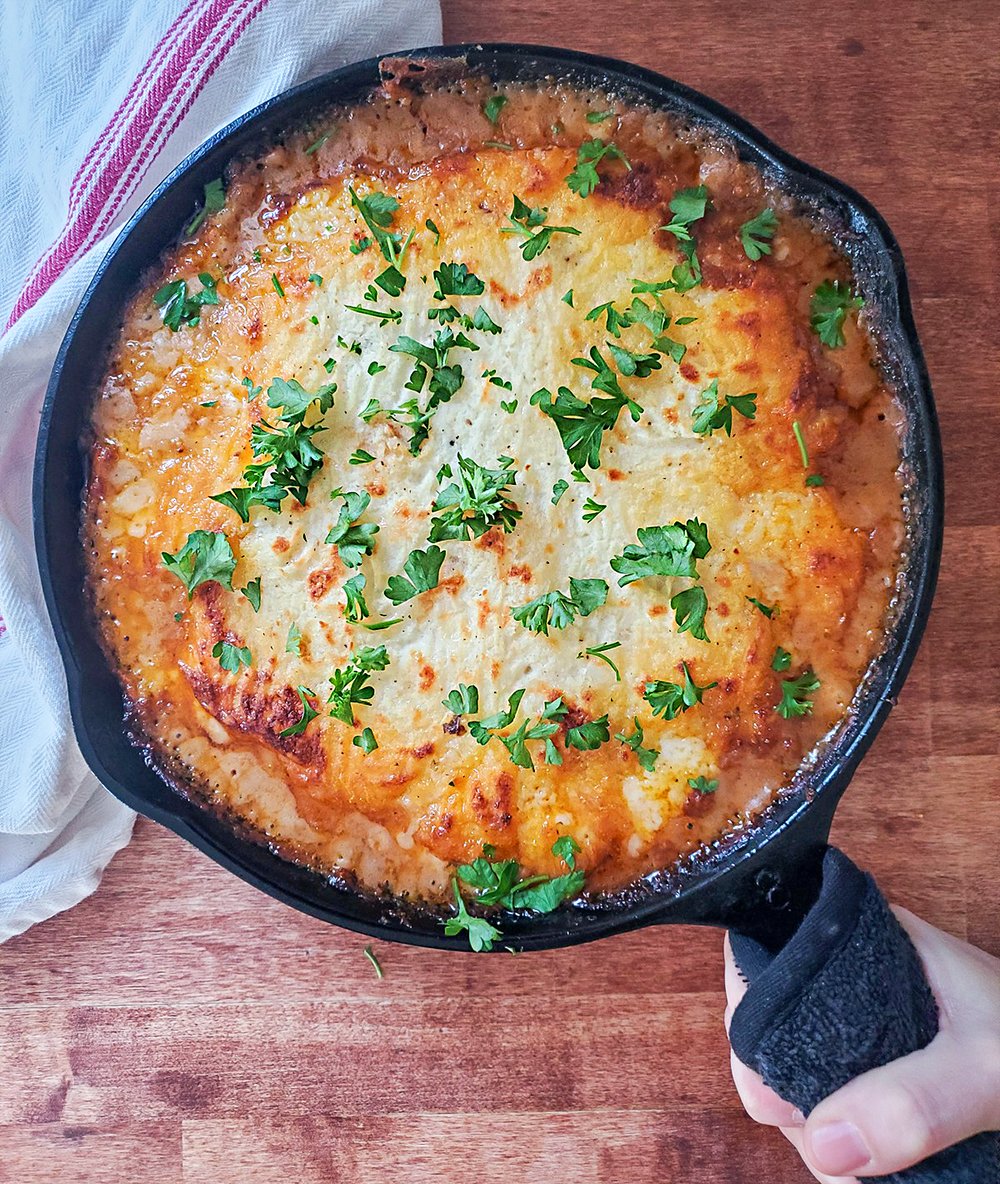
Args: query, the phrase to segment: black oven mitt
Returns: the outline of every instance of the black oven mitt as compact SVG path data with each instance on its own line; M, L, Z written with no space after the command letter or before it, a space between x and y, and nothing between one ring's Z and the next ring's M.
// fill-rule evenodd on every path
M822 885L818 899L788 943L776 955L754 940L734 932L730 936L735 960L749 986L731 1019L730 1040L738 1059L759 1073L765 1083L807 1115L822 1100L856 1076L928 1045L938 1031L938 1010L916 951L870 875L861 872L842 852L830 847L824 856ZM983 1133L932 1156L909 1170L869 1179L898 1184L1000 1184L1000 1133Z

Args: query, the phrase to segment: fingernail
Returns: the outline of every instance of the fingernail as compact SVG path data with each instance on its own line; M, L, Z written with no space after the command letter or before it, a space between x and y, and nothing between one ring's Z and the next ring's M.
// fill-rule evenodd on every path
M860 1169L870 1162L871 1154L858 1128L849 1122L838 1122L819 1127L809 1138L811 1158L819 1170L832 1175L847 1175Z
M797 1108L792 1110L791 1118L792 1126L800 1127L805 1125L806 1118L802 1111Z

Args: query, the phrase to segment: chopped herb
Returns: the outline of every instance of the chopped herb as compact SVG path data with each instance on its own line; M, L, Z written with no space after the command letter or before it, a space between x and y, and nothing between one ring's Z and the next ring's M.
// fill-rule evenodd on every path
M370 631L382 631L402 622L404 618L396 618L388 619L376 622L360 622L361 626Z
M661 229L673 235L684 258L683 262L674 267L669 286L681 293L697 285L701 279L701 269L696 252L696 245L690 230L693 223L703 218L710 205L707 188L703 185L677 191L668 205L674 217Z
M648 377L652 372L661 368L660 356L656 353L643 353L631 351L607 341L608 348L620 373L624 376L642 378Z
M261 604L261 578L259 576L249 581L245 587L239 589L240 593L249 601L255 613L259 612Z
M332 133L329 131L323 133L305 149L305 155L311 155L318 151L321 147L327 143Z
M577 579L571 577L569 595L556 590L546 593L523 605L512 610L512 618L529 630L547 636L549 628L562 629L573 623L577 616L586 617L606 603L609 588L607 583L600 579Z
M585 467L600 468L600 452L603 434L614 428L621 410L627 406L634 421L639 420L642 408L623 394L610 398L594 397L588 402L577 397L571 389L561 385L554 400L550 391L543 388L533 394L530 401L554 422L572 465L578 472Z
M825 480L823 476L819 474L808 474L805 479L805 485L808 487L819 487L825 485Z
M364 955L372 965L375 971L377 979L382 980L384 977L384 973L378 959L374 953L371 946L367 945L363 951Z
M574 307L574 290L571 288L561 297L561 301L565 303L570 307Z
M360 734L352 738L352 745L361 749L365 754L369 754L379 747L371 727L365 727Z
M399 208L399 202L393 197L376 191L363 198L359 198L353 187L349 187L352 205L357 209L387 262L398 269L401 265L408 247L414 235L413 231L404 239L401 233L390 230L395 213Z
M374 283L391 297L398 297L405 287L406 282L405 278L396 266L390 265L381 272L375 279ZM377 293L369 299L377 299Z
M717 789L719 784L719 779L708 779L702 775L697 777L688 779L688 785L699 794L706 795L714 793Z
M362 236L359 240L353 241L349 244L349 250L354 255L359 255L369 248L373 244L373 239L369 236Z
M261 386L255 385L249 377L244 377L241 381L246 388L248 393L247 398L248 402L255 400L259 395L263 389Z
M707 596L703 588L698 585L678 593L670 599L670 605L675 614L675 618L679 632L691 632L692 636L699 640L708 641L704 623L708 607Z
M367 373L371 376L373 376L383 371L388 367L373 360L367 367Z
M225 533L199 530L189 534L187 540L176 554L162 552L162 561L164 568L179 578L186 588L189 601L193 598L194 591L203 583L217 581L228 589L232 590L232 576L236 566L236 559Z
M569 488L569 483L563 479L559 479L553 486L551 502L553 505L557 505L565 493Z
M286 297L283 287L275 273L272 273L271 278L272 284L276 292L280 298L285 299Z
M563 233L577 236L581 233L577 228L570 226L544 226L548 213L548 207L531 207L515 194L513 198L513 207L508 219L508 225L501 228L501 233L518 235L524 240L521 244L522 257L529 262L544 251L550 244L553 233Z
M781 702L776 706L776 711L785 719L803 716L812 712L814 703L807 697L817 691L821 684L812 669L808 668L798 677L783 679L781 688L782 694Z
M233 673L238 672L242 664L251 667L252 663L251 651L245 647L240 647L228 642L221 641L213 645L212 656L218 659L222 668Z
M479 695L478 688L474 685L468 685L460 683L458 688L451 690L447 698L442 701L445 708L456 716L475 714L479 712Z
M387 413L397 419L408 415L408 425L413 429L408 448L413 456L417 455L429 435L429 424L438 407L452 398L464 383L464 372L461 366L447 361L449 353L455 349L478 351L479 347L463 333L457 333L449 326L437 331L431 344L425 344L405 335L401 336L389 351L411 355L416 361L405 387L419 394L427 384L429 395L426 406L422 411L415 400L410 400L395 411Z
M346 602L344 613L345 619L352 623L360 623L370 615L368 606L364 596L364 589L367 582L364 573L358 573L346 581L343 588Z
M516 411L518 404L518 399L507 401L501 400L500 405L503 410L508 414L512 414Z
M492 95L483 105L483 112L488 121L493 125L497 124L501 110L506 106L509 100L505 95Z
M357 449L350 456L348 462L351 465L359 465L373 462L376 458L364 449Z
M310 273L308 277L308 281L315 284L319 287L322 287L323 283L323 277L317 273Z
M770 241L774 236L778 225L777 215L769 208L765 208L759 214L741 225L740 230L740 237L744 252L751 261L758 261L762 256L771 254L772 248Z
M616 683L621 681L621 675L618 667L611 659L606 656L607 652L620 647L622 643L617 641L599 646L585 649L577 654L578 659L588 656L596 657L610 667L614 671Z
M482 372L482 377L489 380L490 384L495 385L507 391L512 391L512 383L497 376L496 370L491 369L487 369Z
M374 689L369 682L370 672L384 670L389 664L389 659L385 646L371 647L365 646L353 655L344 667L336 670L330 679L332 689L327 702L334 707L328 714L349 725L354 725L353 704L369 705L374 695Z
M485 283L470 270L465 263L445 262L432 273L437 286L432 298L439 300L452 295L481 295L485 290Z
M472 318L470 323L467 317L463 317L463 323L465 327L487 332L493 335L501 334L502 329L491 317L482 306L479 306Z
M811 300L811 327L818 335L822 343L830 348L844 347L846 340L843 333L843 325L848 311L852 309L860 309L864 303L860 294L851 295L849 283L829 280L822 282L816 289Z
M588 498L584 504L582 516L584 521L590 522L606 509L608 505L598 503L592 498Z
M513 469L514 461L508 457L499 457L497 469L489 469L459 454L457 460L457 478L449 464L437 475L440 482L442 475L452 480L436 497L432 508L445 512L431 519L430 542L479 538L494 526L499 526L507 533L511 533L523 513L505 492L516 483L516 473Z
M251 256L254 262L261 263L261 253L259 248L255 248Z
M179 611L174 613L173 615L175 622L179 622L184 618L184 613Z
M693 414L693 431L700 436L710 436L715 430L724 429L728 437L732 435L733 417L734 410L749 420L755 420L757 392L751 392L736 396L728 395L720 402L718 387L718 379L714 379L710 385L700 394L700 402Z
M331 500L342 497L344 504L340 509L338 521L329 531L323 542L336 545L341 561L349 568L359 567L366 555L371 555L375 547L375 537L380 528L376 523L360 523L359 519L369 506L372 497L366 492L347 491L337 488L330 493Z
M570 870L569 874L552 878L542 875L521 878L517 860L495 860L492 845L484 845L484 854L469 864L461 865L456 869L458 877L476 891L475 902L488 906L497 906L511 911L524 910L539 912L551 912L564 901L578 894L584 884L584 872L575 867L575 857L582 849L570 836L562 836L553 843L552 851Z
M778 605L770 606L765 604L755 597L747 596L746 600L756 607L764 616L770 619L780 614L780 609Z
M223 209L225 204L225 192L222 179L217 178L210 181L203 186L203 202L201 208L184 230L184 237L190 237L195 233L208 216Z
M566 734L566 742L568 746L581 750L594 750L610 740L610 733L608 715L599 718L569 729Z
M716 680L703 686L698 686L691 677L687 663L682 663L684 678L682 685L660 680L647 681L642 697L650 704L654 715L661 716L667 720L672 720L680 714L701 703L704 692L717 686Z
M423 592L431 590L438 586L440 569L446 552L436 546L430 546L426 551L412 550L404 564L403 575L394 575L389 578L384 594L395 606L403 603Z
M425 222L425 226L434 236L435 245L439 245L441 234L437 226L429 217Z
M790 652L779 646L777 646L771 664L772 671L783 672L789 669L792 657Z
M387 323L399 322L402 318L402 314L399 310L391 309L367 308L363 306L344 305L350 311L380 319L380 325L384 327Z
M178 332L184 325L193 326L199 325L202 307L220 303L215 280L208 272L198 274L203 290L189 296L186 280L178 280L167 283L155 292L152 299L155 306L160 309L160 314L164 325L173 332Z
M494 140L484 141L484 146L509 152L514 151L514 146L508 143Z
M297 656L301 656L301 632L297 624L293 622L290 626L287 634L285 652L293 654Z
M200 403L201 407L208 409L212 408L216 406L219 400L212 400Z
M639 528L637 532L638 544L630 544L624 548L622 554L611 559L610 564L613 570L620 574L619 585L623 587L639 579L656 576L697 578L696 560L704 558L711 549L707 527L696 518L683 523L677 521L672 524Z
M312 705L309 699L316 699L316 692L307 687L299 685L296 690L302 706L302 714L300 720L286 728L279 733L279 737L285 738L300 735L304 733L308 725L319 713Z
M459 889L457 877L452 880L457 909L457 916L449 917L445 923L445 935L454 936L462 932L467 932L470 946L474 952L491 951L494 941L502 937L502 932L485 919L469 914Z
M586 116L586 121L591 124L598 124L605 121L616 113L612 110L605 110L607 111L588 112Z
M796 420L792 424L793 434L798 446L803 467L808 468L810 463L808 451L800 423Z
M630 172L632 167L623 152L613 143L594 138L581 144L578 150L576 166L566 178L567 186L582 198L587 198L593 193L601 179L597 167L605 158L619 159Z
M634 752L641 767L648 772L653 770L660 754L658 750L643 747L644 733L638 718L634 717L634 731L630 736L622 732L615 734L615 739L627 746Z

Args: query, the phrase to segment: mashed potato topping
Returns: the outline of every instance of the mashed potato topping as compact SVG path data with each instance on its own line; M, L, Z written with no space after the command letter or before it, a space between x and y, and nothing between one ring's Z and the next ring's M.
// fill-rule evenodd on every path
M727 146L708 143L661 115L604 94L392 76L367 104L325 115L220 180L224 201L165 257L133 298L96 402L86 517L93 600L150 759L174 784L241 819L290 857L369 888L436 901L449 898L454 868L491 851L529 876L558 876L575 864L590 890L615 889L746 822L789 783L808 754L842 719L882 639L903 543L898 406L879 375L849 269L826 235Z

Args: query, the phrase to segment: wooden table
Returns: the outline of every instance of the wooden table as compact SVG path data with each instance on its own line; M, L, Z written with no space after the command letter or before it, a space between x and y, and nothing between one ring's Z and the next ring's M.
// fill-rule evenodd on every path
M244 885L158 826L140 820L133 844L112 863L96 896L0 949L0 1181L16 1184L275 1184L385 1184L460 1181L682 1184L802 1184L811 1178L778 1134L745 1119L730 1082L722 1019L721 934L688 928L642 932L579 949L513 958L461 957L377 944L386 978L377 981L359 938L296 914ZM615 54L663 71L729 104L789 149L857 186L877 203L903 244L942 421L948 471L948 528L938 599L928 633L905 693L841 808L834 840L875 873L890 896L950 931L1000 954L1000 729L1000 553L998 261L1000 205L987 189L997 158L999 9L988 0L952 4L806 0L755 7L740 0L575 2L567 0L445 0L445 38L547 42Z

